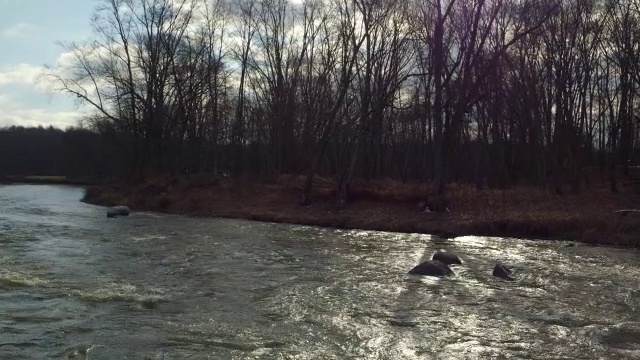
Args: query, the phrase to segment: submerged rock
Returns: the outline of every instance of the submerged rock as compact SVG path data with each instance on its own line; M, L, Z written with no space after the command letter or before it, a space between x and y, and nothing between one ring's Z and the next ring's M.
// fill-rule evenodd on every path
M515 279L510 275L512 274L512 270L510 269L505 265L501 263L497 263L499 264L496 264L493 270L492 275L499 278L510 281L512 281Z
M130 213L130 209L126 206L116 206L109 208L107 211L107 218L111 218L119 216L128 216Z
M448 276L454 274L452 270L444 263L440 261L436 260L430 260L423 262L411 269L408 273L414 275L439 276Z
M461 259L456 255L452 253L444 251L440 251L435 253L434 253L432 257L432 260L436 260L441 262L447 265L456 264L462 264Z

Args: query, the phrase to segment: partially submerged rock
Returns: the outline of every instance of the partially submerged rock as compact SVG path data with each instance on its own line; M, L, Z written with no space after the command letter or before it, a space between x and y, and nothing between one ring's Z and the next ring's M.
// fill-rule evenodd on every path
M107 218L111 218L119 216L128 216L130 213L130 209L126 206L116 206L109 208L107 211Z
M501 263L497 263L499 264L496 264L492 272L493 276L509 281L513 281L515 279L510 275L512 274L512 270L510 269L505 265Z
M442 262L437 260L428 260L423 262L411 269L408 273L414 275L439 276L449 276L454 274L452 270L448 266Z
M441 262L447 265L456 264L462 264L461 259L456 255L452 253L444 251L439 251L435 253L434 253L432 257L432 260L436 260Z

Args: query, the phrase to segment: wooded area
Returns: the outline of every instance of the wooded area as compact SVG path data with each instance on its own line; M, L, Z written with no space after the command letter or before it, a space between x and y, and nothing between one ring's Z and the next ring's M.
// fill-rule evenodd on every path
M71 61L49 68L44 76L56 90L70 93L81 104L91 104L95 111L83 121L83 126L116 143L129 174L139 178L162 173L178 174L207 172L268 178L282 174L308 174L305 196L310 193L313 175L337 178L337 202L344 202L353 179L393 178L405 181L434 182L441 195L450 182L470 182L481 188L522 184L548 188L559 193L584 189L596 175L607 176L612 192L639 154L640 0L312 0L304 1L264 0L102 0L92 20L95 37L83 43L63 43Z
M71 128L64 130L51 127L47 128L40 127L36 128L12 127L0 129L0 184L3 179L14 177L21 179L30 176L55 176L64 177L72 181L84 181L93 182L121 178L128 175L127 162L122 160L127 153L116 146L104 136L90 130L77 128Z

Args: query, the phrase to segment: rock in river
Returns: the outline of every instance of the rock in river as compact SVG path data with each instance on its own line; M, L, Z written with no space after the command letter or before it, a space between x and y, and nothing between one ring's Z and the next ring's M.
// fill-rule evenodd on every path
M512 270L510 269L505 265L501 263L497 263L494 268L492 275L499 278L510 281L512 281L515 279L510 275L512 274Z
M409 274L416 275L439 276L445 276L454 275L453 271L444 263L440 261L436 260L428 260L421 263L409 271Z
M456 264L462 264L461 259L456 255L452 253L444 251L440 251L435 253L434 253L432 257L432 260L436 260L441 262L447 265Z
M130 209L126 206L116 206L109 208L107 211L107 218L111 218L119 216L128 216L130 213Z

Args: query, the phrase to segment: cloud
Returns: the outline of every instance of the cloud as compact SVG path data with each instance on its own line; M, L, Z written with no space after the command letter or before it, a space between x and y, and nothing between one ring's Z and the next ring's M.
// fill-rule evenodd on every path
M37 27L31 24L23 22L20 22L6 29L2 33L2 37L9 39L27 39L31 37L36 33Z
M37 77L43 72L43 67L22 63L20 64L13 64L0 67L0 88L11 84L34 85L37 81Z
M17 126L32 127L41 126L45 127L52 126L60 128L65 128L71 126L77 126L81 115L80 111L55 109L50 105L50 109L46 107L31 107L15 98L6 94L0 94L0 107L3 111L0 114L0 128L11 126Z
M0 128L11 126L36 126L65 128L71 126L77 126L83 117L92 112L92 107L85 105L78 107L75 98L63 93L53 91L52 82L42 75L46 72L46 67L25 63L16 64L0 64ZM59 54L53 70L64 77L73 77L74 53L66 51ZM93 94L93 87L88 87L89 94Z
M54 95L48 96L48 85L39 78L45 67L22 63L0 66L0 110L0 128L10 126L51 126L64 128L77 125L81 115L86 112L74 107L72 101L61 95Z

